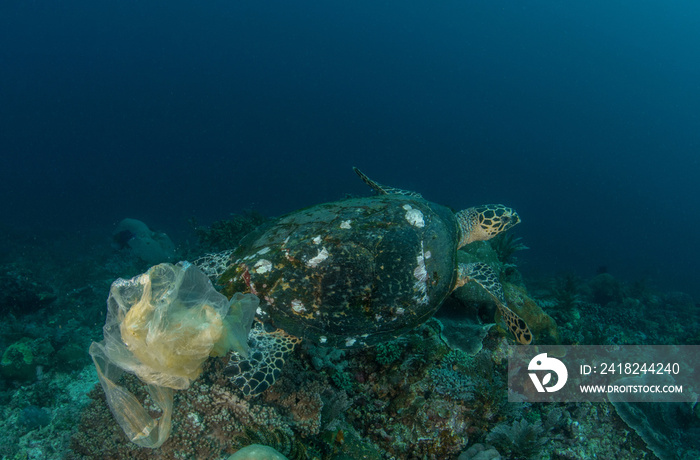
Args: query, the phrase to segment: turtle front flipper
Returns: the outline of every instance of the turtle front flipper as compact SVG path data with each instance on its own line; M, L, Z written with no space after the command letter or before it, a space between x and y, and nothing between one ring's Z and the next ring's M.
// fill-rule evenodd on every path
M357 167L353 167L354 172L370 187L379 195L400 195L407 196L415 198L422 198L421 194L416 192L404 190L380 184L375 181L371 179L363 173Z
M525 321L510 309L506 306L506 302L502 286L495 273L491 267L484 263L472 263L468 264L460 263L458 267L458 279L455 288L462 286L470 281L475 281L485 289L495 301L505 321L508 328L513 334L518 342L525 345L530 344L532 340L532 335Z
M265 331L264 326L258 321L251 330L249 335L250 353L249 358L245 358L238 353L233 352L224 373L230 377L234 385L238 387L247 396L254 396L263 392L273 385L279 376L288 356L302 340L286 333L280 329L270 332Z

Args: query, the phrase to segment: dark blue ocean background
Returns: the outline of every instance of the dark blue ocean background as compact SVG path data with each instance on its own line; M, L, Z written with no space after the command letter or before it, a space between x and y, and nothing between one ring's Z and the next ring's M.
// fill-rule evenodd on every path
M664 290L682 290L700 298L697 280L700 237L700 2L667 2L365 1L245 2L241 1L0 1L0 228L0 255L14 253L24 242L54 242L52 250L78 254L83 244L107 245L117 222L126 217L138 218L182 244L194 237L187 219L207 224L251 208L271 217L350 194L365 195L371 192L350 170L354 165L385 184L420 191L427 199L457 208L497 201L517 208L524 222L513 231L531 250L519 253L520 270L527 275L571 272L590 277L602 266L623 280L646 279Z

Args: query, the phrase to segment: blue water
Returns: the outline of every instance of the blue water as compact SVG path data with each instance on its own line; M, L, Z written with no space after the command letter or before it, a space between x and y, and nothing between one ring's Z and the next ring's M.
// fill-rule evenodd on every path
M700 245L700 82L700 2L468 2L464 1L240 2L236 1L1 1L0 7L0 232L49 238L52 231L109 236L122 217L136 217L182 241L187 235L189 217L205 224L249 208L274 216L311 204L370 191L350 170L355 165L380 182L420 191L428 199L458 208L497 201L518 209L524 222L514 231L531 249L519 257L524 273L576 272L591 276L601 265L622 279L648 278L665 289L679 289L700 297L696 280Z

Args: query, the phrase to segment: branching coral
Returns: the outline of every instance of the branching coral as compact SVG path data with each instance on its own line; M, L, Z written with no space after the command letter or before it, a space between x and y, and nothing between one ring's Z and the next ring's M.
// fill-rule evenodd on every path
M377 345L376 350L376 359L378 363L384 366L388 365L394 362L400 358L404 348L400 342L400 340L393 341Z

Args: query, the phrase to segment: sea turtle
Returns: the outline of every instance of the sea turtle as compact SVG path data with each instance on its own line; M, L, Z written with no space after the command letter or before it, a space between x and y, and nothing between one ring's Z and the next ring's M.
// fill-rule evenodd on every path
M250 334L251 357L232 356L227 371L246 394L259 394L275 381L286 354L302 339L321 345L343 348L365 347L391 340L427 321L452 291L470 281L475 281L486 289L495 301L508 327L519 343L528 344L533 338L524 321L507 308L500 282L489 266L482 263L461 264L457 262L457 249L474 241L487 240L519 223L520 219L516 211L502 205L484 205L457 212L423 199L420 194L379 184L354 167L355 172L378 194L372 197L350 198L313 206L290 213L244 237L236 249L198 259L195 263L217 283L228 298L237 292L253 293L261 299L257 325ZM277 330L268 332L271 326Z

